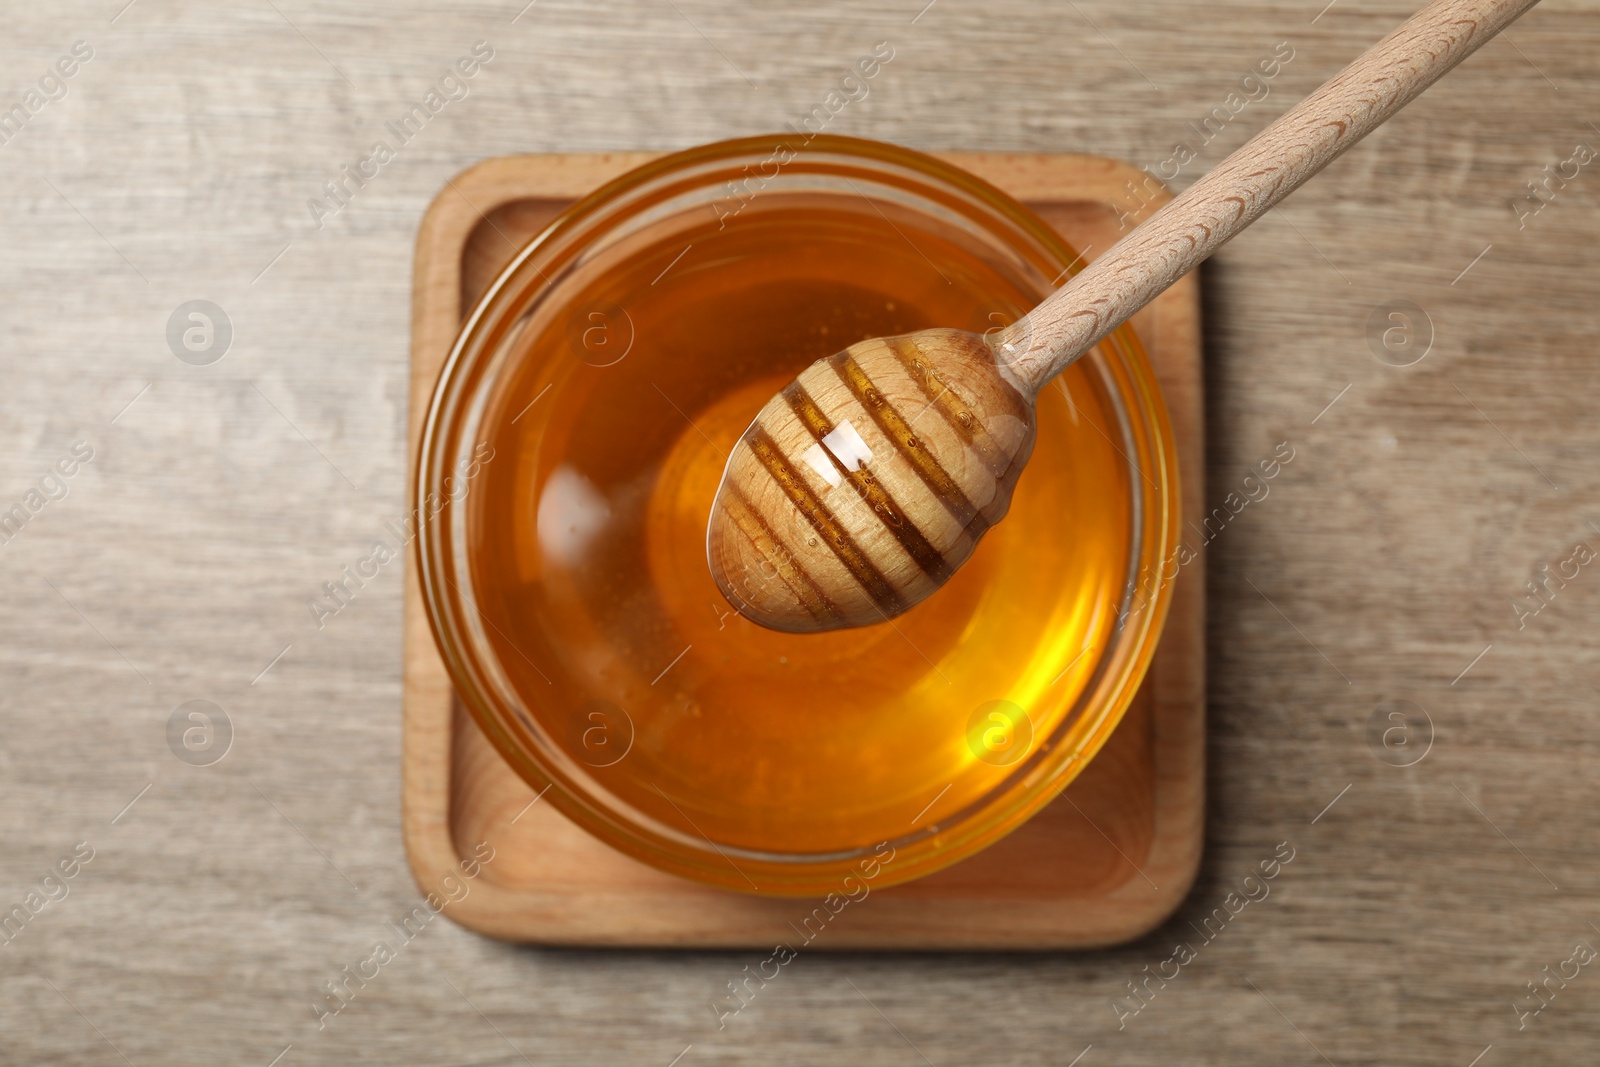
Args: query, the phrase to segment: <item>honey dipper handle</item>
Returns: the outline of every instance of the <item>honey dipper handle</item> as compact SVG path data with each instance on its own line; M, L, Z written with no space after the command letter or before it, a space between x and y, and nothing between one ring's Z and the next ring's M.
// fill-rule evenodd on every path
M1531 7L1538 0L1433 0L1302 102L1267 127L1055 292L1023 319L996 336L997 355L1030 396L1165 289L1406 104Z

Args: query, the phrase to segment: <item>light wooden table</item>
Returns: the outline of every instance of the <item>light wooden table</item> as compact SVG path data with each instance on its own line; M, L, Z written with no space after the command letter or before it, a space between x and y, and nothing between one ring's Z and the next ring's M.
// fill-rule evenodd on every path
M1160 167L1180 140L1198 147L1179 187L1400 19L1407 3L1140 3L839 4L471 3L440 13L409 2L336 8L293 0L220 8L158 0L8 6L0 48L0 109L38 107L0 149L0 516L19 503L28 519L0 550L0 914L23 907L0 947L0 1061L7 1064L586 1063L1073 1063L1439 1063L1575 1062L1600 1039L1600 970L1585 966L1518 1027L1526 986L1600 940L1600 783L1594 778L1600 572L1574 545L1600 546L1595 298L1600 159L1583 166L1518 225L1526 185L1600 143L1599 7L1549 0L1207 267L1209 488L1216 504L1283 441L1295 458L1210 545L1210 847L1195 895L1157 935L1113 952L1035 957L803 955L720 1032L710 1005L759 956L518 950L434 921L404 943L392 928L418 904L398 834L400 568L384 566L321 628L306 605L402 513L410 255L417 218L443 180L477 157L529 151L674 148L801 120L880 39L895 57L828 129L931 148L1095 152ZM336 212L306 203L371 149L481 39L494 56ZM231 751L212 766L189 766L168 745L168 720L190 700L214 702L232 725ZM166 336L175 308L201 298L222 307L233 332L226 354L191 352ZM1195 930L1283 841L1294 860L1208 943ZM320 1030L312 1005L324 983L361 967L380 939L396 952ZM1117 1029L1126 983L1165 970L1179 940L1196 955ZM1409 299L1428 350L1383 347L1384 305ZM1537 615L1513 608L1540 567L1571 561ZM1236 90L1254 96L1203 146L1192 128ZM1270 81L1241 83L1282 41L1294 54ZM78 40L93 56L26 99ZM1414 701L1408 734L1386 717L1397 700Z

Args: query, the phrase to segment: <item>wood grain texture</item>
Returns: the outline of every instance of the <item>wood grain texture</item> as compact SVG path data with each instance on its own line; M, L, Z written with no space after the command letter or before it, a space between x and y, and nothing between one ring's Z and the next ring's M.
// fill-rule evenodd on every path
M1539 0L1434 0L1211 170L1030 313L994 339L1004 365L1016 374L1025 392L1035 393L1166 287L1189 272L1377 127L1534 5Z
M1588 565L1519 629L1524 583L1598 538L1594 280L1600 237L1600 171L1563 164L1598 139L1600 7L1591 0L1546 0L1201 268L1206 328L1206 515L1286 440L1296 457L1209 542L1194 538L1208 568L1208 840L1198 885L1171 921L1125 948L1058 956L806 954L721 1031L707 1005L762 954L514 949L436 920L321 1030L309 1000L418 904L400 819L402 572L389 565L320 630L305 604L404 512L412 266L418 220L446 180L478 159L528 152L664 151L800 122L879 39L897 56L826 128L935 151L1082 152L1130 160L1170 176L1176 143L1196 152L1172 179L1179 190L1411 14L1415 0L1288 0L867 3L618 3L520 2L205 5L167 0L61 3L10 6L0 52L8 106L81 38L96 54L0 151L0 504L9 509L81 438L96 454L0 553L0 904L9 910L80 840L97 856L0 954L0 1061L33 1065L123 1065L164 1065L311 1063L629 1064L684 1067L872 1061L951 1064L1077 1064L1324 1064L1409 1067L1533 1062L1588 1063L1600 1038L1592 967L1519 1032L1511 1000L1592 932L1600 867L1595 719L1600 581ZM321 230L305 205L480 38L497 58ZM1284 840L1299 850L1261 904L1251 904L1122 1030L1110 1006ZM191 698L215 701L236 727L231 753L209 769L180 764L164 739L170 713ZM230 352L208 368L179 362L163 335L173 308L198 297L223 305L236 329ZM1434 744L1414 767L1384 764L1368 739L1373 713L1400 698L1428 711ZM1411 353L1383 348L1387 305L1413 301ZM1209 139L1193 129L1217 107L1233 114ZM1281 72L1244 85L1283 42Z
M1167 915L1189 885L1199 858L1203 810L1203 568L1194 565L1178 577L1167 629L1145 683L1106 747L1062 796L1004 841L957 865L906 885L872 892L847 922L827 926L806 952L884 948L1037 950L1105 946L1138 936ZM546 803L507 766L449 691L448 676L424 617L414 560L408 560L403 806L408 859L420 887L460 864L480 842L493 842L498 856L477 889L450 912L455 921L492 936L548 944L767 949L777 941L794 942L815 901L760 898L691 883L624 856L590 837ZM413 449L434 383L454 335L447 323L460 321L522 241L532 237L573 197L644 160L632 157L523 157L486 161L451 179L424 217L418 240L412 361ZM1023 175L1034 207L1071 242L1107 247L1116 229L1108 195L1137 174L1125 164L1082 156L945 155L1006 189L1013 174ZM1146 308L1137 324L1152 341L1151 362L1168 398L1182 469L1183 508L1197 515L1204 492L1198 459L1203 441L1197 284L1189 278ZM969 922L975 907L999 910L988 922ZM840 402L814 386L829 409Z

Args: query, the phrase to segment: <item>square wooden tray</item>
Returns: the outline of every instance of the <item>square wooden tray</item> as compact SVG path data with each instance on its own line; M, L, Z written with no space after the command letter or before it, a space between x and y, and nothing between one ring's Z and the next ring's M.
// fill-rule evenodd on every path
M918 881L874 892L825 928L808 949L1055 949L1103 946L1130 940L1159 924L1181 902L1199 866L1204 820L1204 559L1182 568L1162 642L1136 701L1102 751L1063 794L1013 834L973 857ZM481 841L491 842L496 857L444 913L470 929L498 938L547 944L770 949L778 941L797 942L795 924L810 914L814 901L757 897L702 886L659 871L603 845L544 803L500 758L456 700L424 614L414 556L408 552L404 613L403 825L410 866L420 887L431 889ZM511 156L485 161L450 179L422 219L415 258L409 448L413 476L420 428L438 373L466 312L523 243L576 198L656 156L652 153ZM1119 161L1091 156L949 153L942 157L987 179L1031 206L1090 260L1117 240L1118 212L1138 203L1126 185L1146 181L1144 173ZM1203 466L1202 383L1197 280L1191 274L1134 319L1167 398L1179 448L1184 513L1201 513Z

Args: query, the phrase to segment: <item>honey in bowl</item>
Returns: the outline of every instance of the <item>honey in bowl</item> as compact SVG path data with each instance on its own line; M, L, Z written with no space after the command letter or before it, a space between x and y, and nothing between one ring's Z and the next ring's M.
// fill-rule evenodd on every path
M706 522L729 449L765 401L807 364L863 339L946 325L976 331L999 328L1036 304L1077 258L1034 214L969 174L912 151L852 138L780 136L707 145L645 164L570 208L513 260L471 311L442 372L421 431L414 495L432 516L417 539L421 596L457 696L515 771L560 811L613 847L677 874L735 890L821 895L866 863L877 887L926 874L992 843L1051 800L1103 743L1137 691L1163 623L1171 585L1155 579L1176 544L1176 458L1155 380L1130 329L1121 328L1039 397L1035 451L1006 516L949 583L912 611L878 625L814 635L769 631L736 615L715 584L706 559ZM900 412L909 423L945 417L944 404Z
M495 456L474 492L470 548L479 600L502 664L549 736L562 739L608 793L659 821L726 845L769 852L835 852L897 838L980 799L1069 711L1115 625L1128 570L1131 504L1127 469L1111 442L1118 418L1091 369L1077 367L1040 398L1038 444L1007 521L990 533L966 568L926 603L900 618L866 628L803 636L769 631L735 614L714 584L705 559L706 519L730 448L764 401L805 366L858 340L943 325L981 328L1014 318L1044 295L948 237L881 214L868 201L843 205L778 194L756 202L720 228L716 219L634 253L575 297L576 324L556 318L519 338L520 366L485 423ZM943 418L932 406L910 419Z

